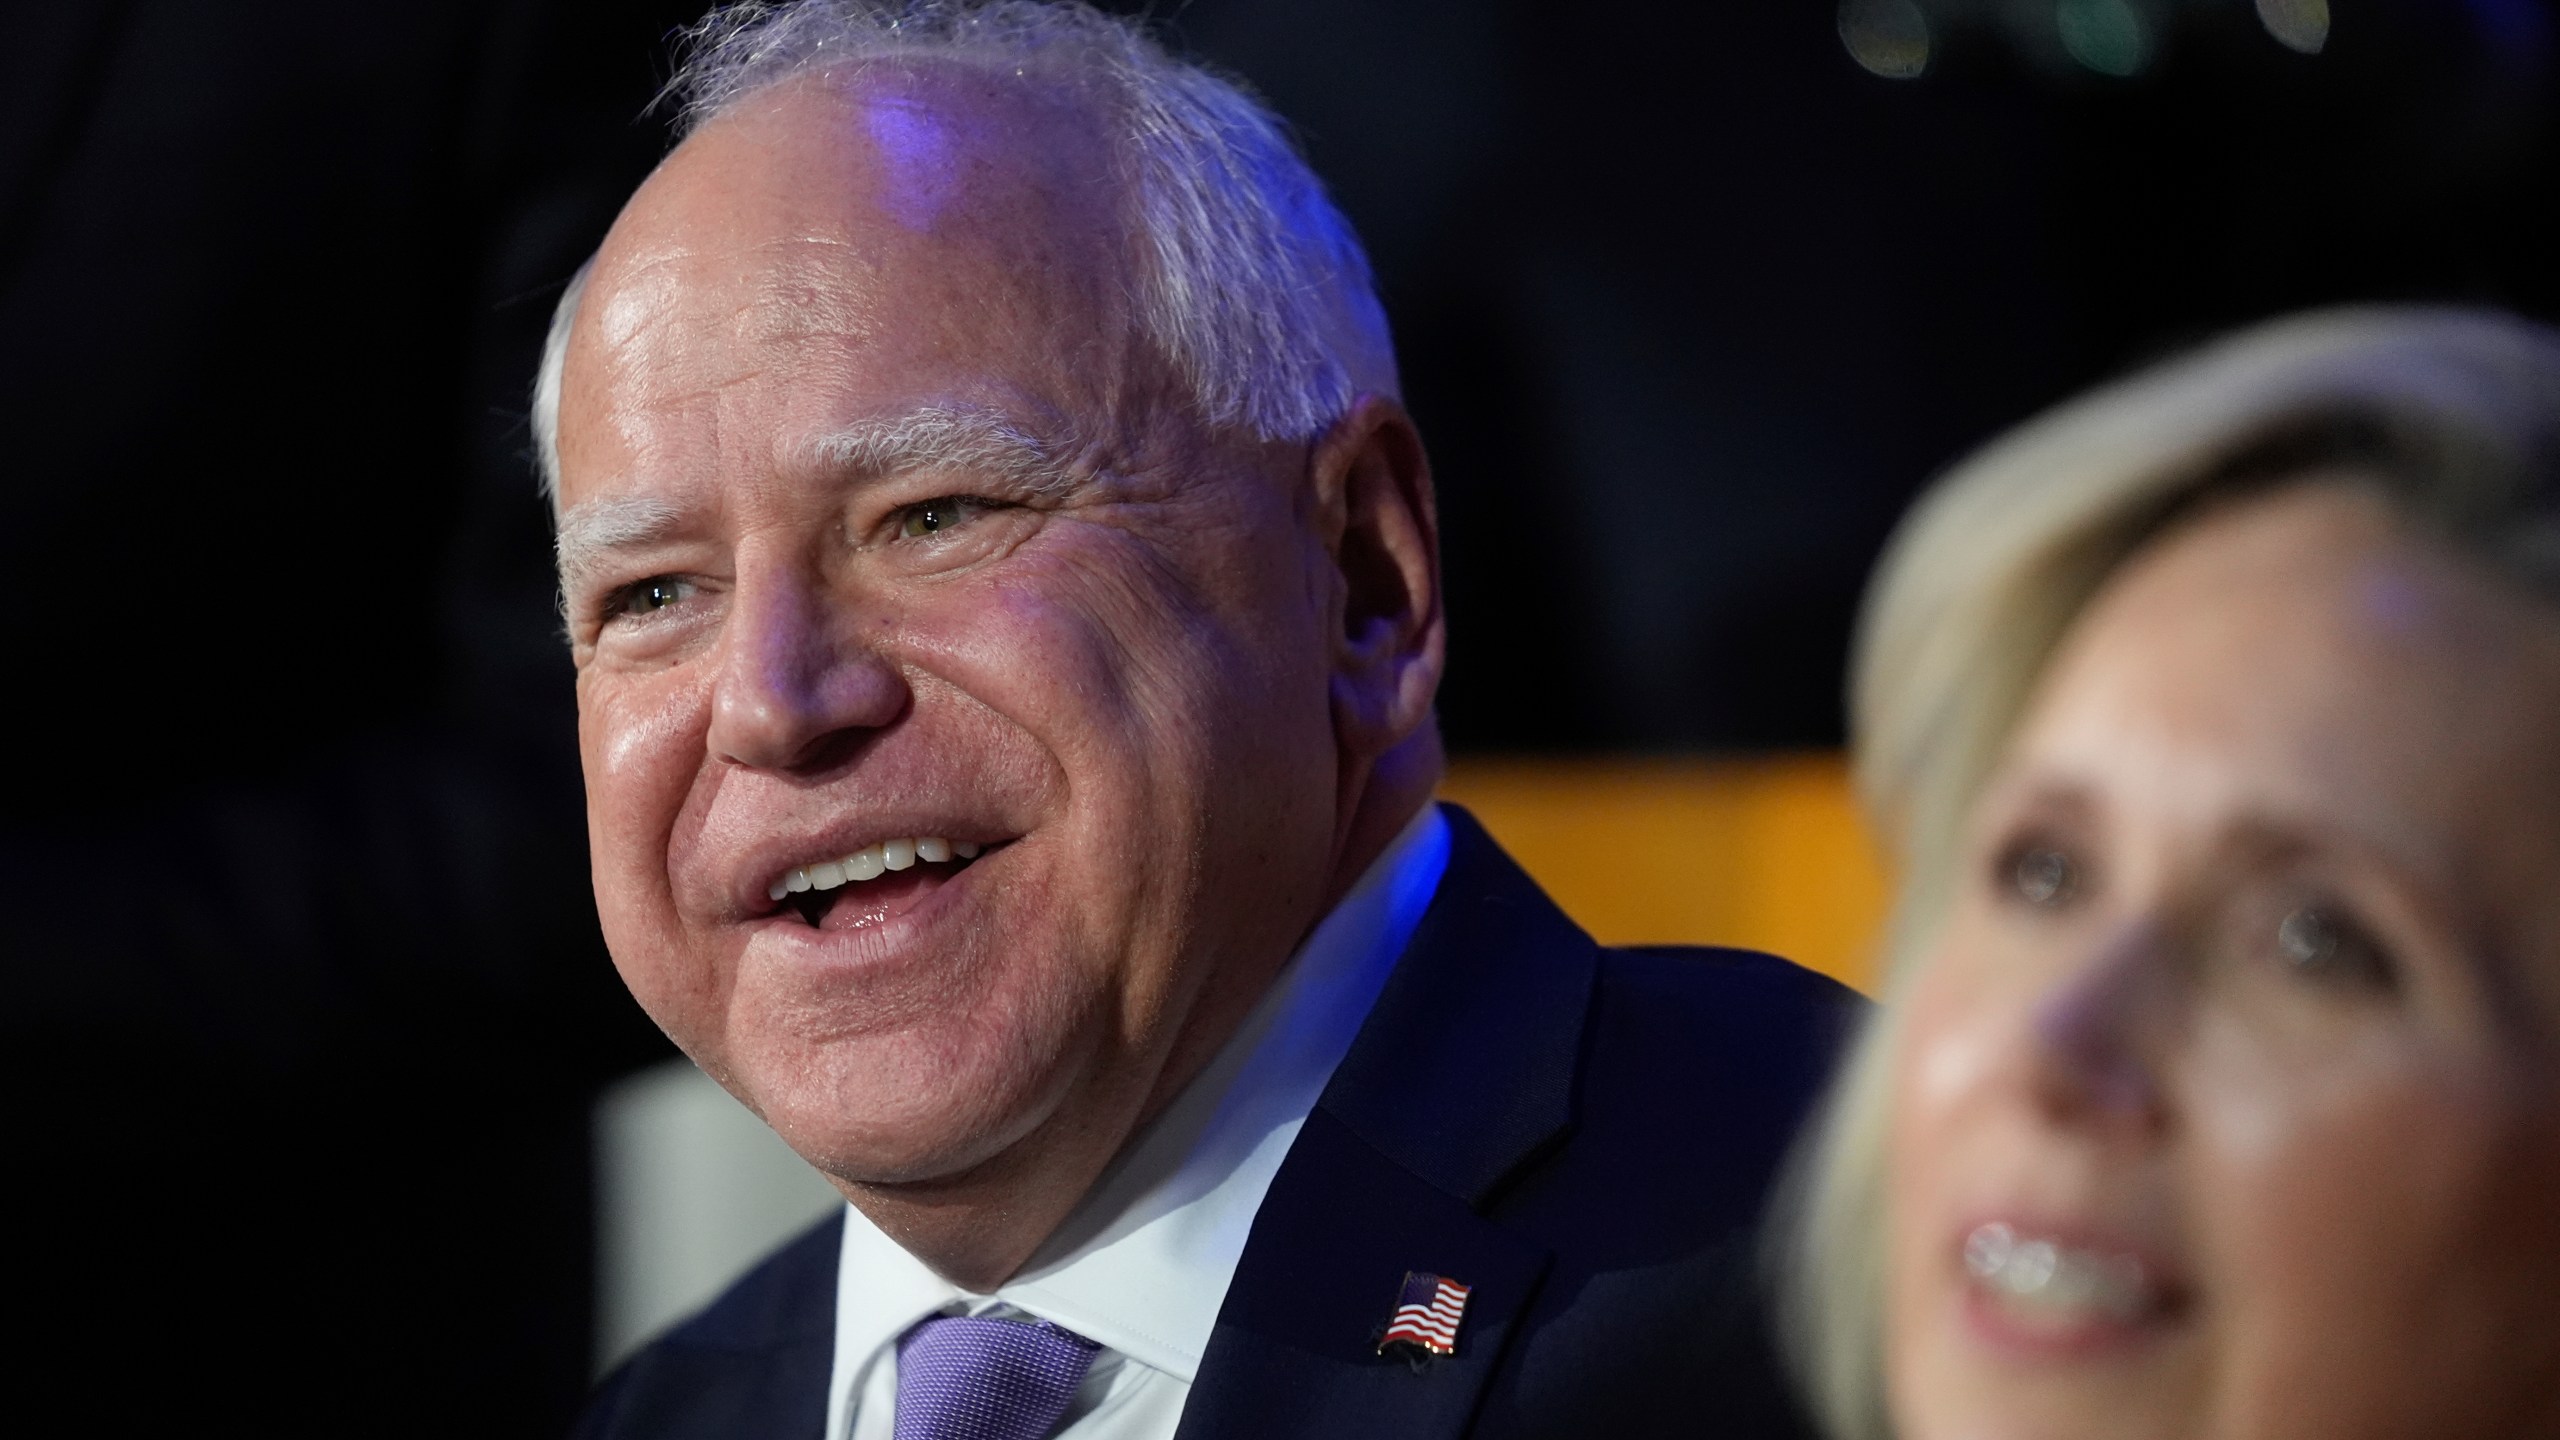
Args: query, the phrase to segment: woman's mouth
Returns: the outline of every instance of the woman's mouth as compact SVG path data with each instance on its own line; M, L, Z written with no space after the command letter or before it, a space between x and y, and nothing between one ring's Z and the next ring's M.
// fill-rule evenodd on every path
M1978 1325L2002 1344L2040 1350L2080 1350L2123 1339L2169 1316L2177 1297L2156 1265L2129 1247L2066 1238L2011 1221L1996 1220L1976 1225L1963 1239L1961 1255L1970 1309Z

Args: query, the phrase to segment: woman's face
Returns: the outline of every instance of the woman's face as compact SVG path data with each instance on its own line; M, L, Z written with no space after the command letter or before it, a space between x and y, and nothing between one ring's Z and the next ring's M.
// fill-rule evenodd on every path
M2560 1435L2560 617L2396 527L2378 501L2341 485L2303 484L2219 509L2157 541L2117 574L2068 635L1975 814L1949 916L1911 996L1891 1110L1888 1384L1904 1440Z

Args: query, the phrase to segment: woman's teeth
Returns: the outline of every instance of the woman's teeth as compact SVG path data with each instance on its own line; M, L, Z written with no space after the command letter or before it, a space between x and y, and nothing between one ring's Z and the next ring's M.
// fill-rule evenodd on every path
M2065 1245L2049 1239L2024 1237L2006 1223L1995 1222L1982 1225L1969 1234L1964 1247L1964 1264L1969 1274L2016 1309L2058 1320L2093 1311L2119 1322L2140 1319L2151 1306L2151 1288L2140 1261L2133 1256Z
M778 902L793 894L831 890L847 883L871 880L886 872L907 870L920 860L931 863L973 859L982 851L979 843L935 837L904 837L883 841L836 860L793 869L769 887L769 898Z

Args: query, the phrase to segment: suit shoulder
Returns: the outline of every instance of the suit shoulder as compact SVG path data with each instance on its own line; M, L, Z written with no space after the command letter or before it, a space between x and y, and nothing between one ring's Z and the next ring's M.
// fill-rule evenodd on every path
M1489 1436L1730 1434L1800 1436L1767 1342L1757 1261L1760 1219L1781 1164L1867 1004L1843 985L1775 957L1739 950L1663 948L1597 949L1575 1084L1571 1132L1495 1203L1496 1218L1547 1248L1553 1259L1515 1365L1497 1381L1478 1432Z
M1594 1020L1595 1064L1693 1073L1701 1081L1719 1076L1752 1081L1744 1088L1790 1110L1801 1107L1827 1081L1847 1040L1872 1006L1864 997L1836 980L1776 956L1754 951L1714 947L1656 946L1600 950Z
M1854 1025L1872 1003L1842 982L1775 955L1737 948L1666 945L1601 949L1601 983L1648 1001L1698 1009L1715 1025L1808 1027L1815 1031Z
M1579 1077L1576 1149L1587 1164L1609 1155L1659 1178L1664 1201L1737 1216L1752 1212L1788 1144L1823 1092L1846 1043L1870 1005L1847 986L1775 957L1741 950L1653 947L1601 951ZM1719 1198L1704 1206L1671 1176L1682 1174Z
M838 1212L815 1224L766 1258L699 1312L643 1346L606 1379L592 1398L575 1433L582 1440L707 1436L741 1433L814 1433L823 1414L825 1377L832 1362L835 1297L843 1218Z

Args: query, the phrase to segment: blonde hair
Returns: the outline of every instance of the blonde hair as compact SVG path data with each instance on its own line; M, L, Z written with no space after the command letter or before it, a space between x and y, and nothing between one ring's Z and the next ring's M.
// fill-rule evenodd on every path
M2345 473L2373 486L2409 519L2545 593L2560 598L2560 334L2493 311L2374 307L2317 312L2263 324L2069 402L1995 440L1938 481L1897 529L1866 597L1851 663L1850 711L1859 799L1904 879L1886 942L1885 995L1782 1185L1775 1249L1781 1341L1817 1418L1840 1440L1888 1435L1883 1378L1885 1138L1901 1004L1951 888L1965 818L2062 635L2111 572L2184 510L2236 488L2318 473Z

